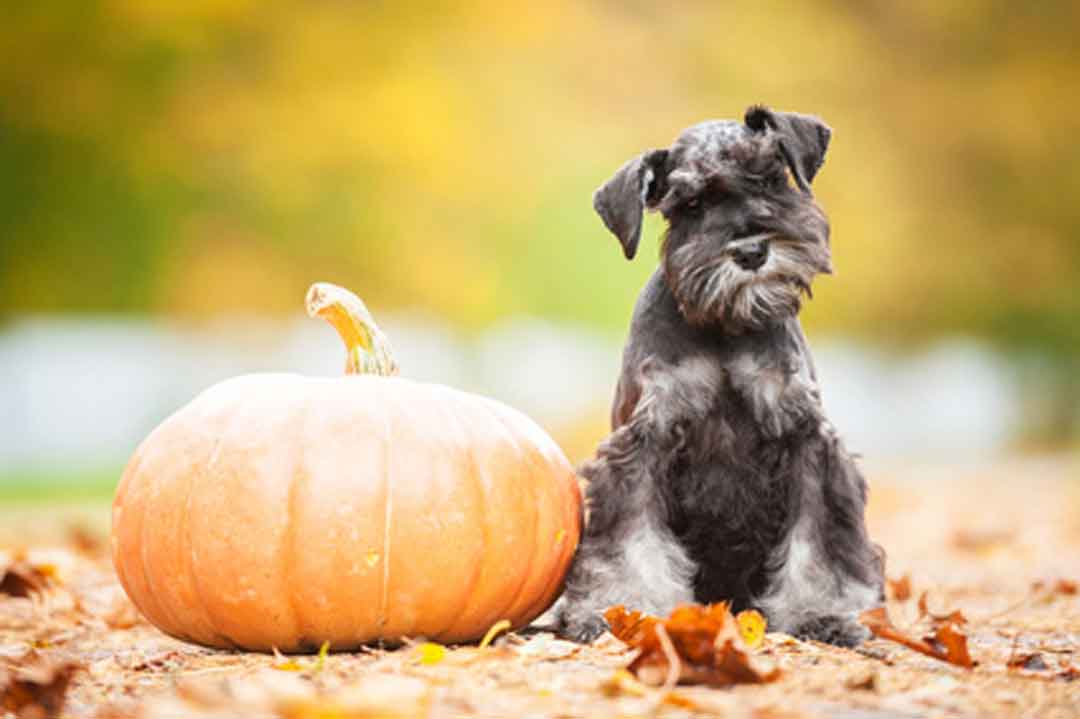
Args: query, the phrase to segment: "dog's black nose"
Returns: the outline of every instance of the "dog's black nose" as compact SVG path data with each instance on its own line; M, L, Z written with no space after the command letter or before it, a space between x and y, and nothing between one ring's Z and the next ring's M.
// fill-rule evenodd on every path
M768 246L767 242L762 240L742 244L734 250L733 256L736 263L742 268L749 271L754 271L761 267L765 262L768 254Z

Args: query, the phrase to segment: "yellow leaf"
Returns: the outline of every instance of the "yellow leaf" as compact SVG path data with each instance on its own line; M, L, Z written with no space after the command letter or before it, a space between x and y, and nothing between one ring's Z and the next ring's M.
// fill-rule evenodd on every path
M55 564L44 563L35 565L34 568L44 577L49 580L58 580L58 570Z
M491 626L483 638L479 646L482 649L487 647L499 633L510 629L511 625L510 621L506 619L502 619Z
M274 657L276 661L272 666L274 669L282 671L293 671L291 672L301 671L303 668L295 659L287 658L274 646L273 651Z
M442 661L446 655L446 648L440 644L430 642L426 642L419 645L417 648L420 664L431 665L436 664Z
M328 655L330 644L329 640L325 640L322 644L318 653L316 661L313 667L313 672L320 672L325 666L326 660Z
M762 643L766 629L767 623L765 618L757 610L744 610L735 615L739 633L747 647L752 648L757 648Z
M561 543L564 539L566 534L566 529L560 529L556 532L555 539L555 543L557 544Z
M365 561L369 567L374 567L378 562L380 558L379 552L371 551L365 555Z
M626 693L635 696L644 697L649 695L652 689L638 681L634 675L625 669L617 669L611 677L603 684L603 688L609 696L615 696L620 693Z

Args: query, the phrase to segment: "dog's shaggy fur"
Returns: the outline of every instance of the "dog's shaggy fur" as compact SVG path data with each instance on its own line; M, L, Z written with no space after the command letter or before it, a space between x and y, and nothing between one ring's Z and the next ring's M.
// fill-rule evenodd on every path
M660 264L637 301L612 412L613 432L581 471L587 480L588 524L563 596L550 615L563 635L588 641L606 628L601 612L614 603L663 615L682 602L731 601L735 610L752 606L764 611L772 629L843 645L854 645L869 635L855 617L883 600L883 553L868 540L863 519L867 485L823 413L812 361L797 314L816 274L831 272L828 222L808 187L823 162L831 131L816 118L752 107L743 120L704 122L685 131L670 149L649 151L625 165L594 196L594 206L631 259L639 243L643 210L658 209L669 222Z

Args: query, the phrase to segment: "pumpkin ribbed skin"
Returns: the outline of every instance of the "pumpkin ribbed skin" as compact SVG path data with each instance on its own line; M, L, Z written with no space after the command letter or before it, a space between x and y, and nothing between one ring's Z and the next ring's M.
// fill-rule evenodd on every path
M164 422L140 445L123 474L113 505L112 556L122 585L150 622L173 636L207 645L258 650L309 651L328 639L335 650L375 641L420 636L443 642L474 641L501 618L518 628L535 618L555 599L579 539L581 495L569 462L548 435L524 415L495 401L442 386L395 378L359 375L325 380L282 373L237 377L210 388Z

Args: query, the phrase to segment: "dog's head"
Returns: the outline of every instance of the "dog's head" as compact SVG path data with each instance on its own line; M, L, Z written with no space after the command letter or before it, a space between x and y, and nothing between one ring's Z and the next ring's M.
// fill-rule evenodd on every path
M628 162L594 194L594 206L608 228L617 236L628 260L635 255L640 238L643 210L659 210L670 223L662 248L662 264L667 283L687 320L696 325L718 324L733 332L759 329L795 315L816 274L831 272L828 221L812 197L810 184L823 162L831 132L818 118L752 106L742 121L708 121L685 130L670 149L651 150Z

